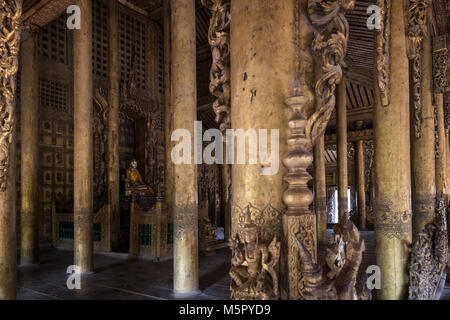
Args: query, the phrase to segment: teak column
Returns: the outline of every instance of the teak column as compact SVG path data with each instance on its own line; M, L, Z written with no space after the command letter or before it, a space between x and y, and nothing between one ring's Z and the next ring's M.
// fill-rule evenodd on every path
M39 71L37 57L37 31L33 26L31 31L26 33L22 42L21 73L21 116L21 216L21 246L20 261L21 265L26 265L38 263L39 239L38 197L39 183L38 175L39 159Z
M286 98L291 94L295 77L295 52L293 28L294 18L294 1L249 0L249 1L231 1L231 49L231 78L231 105L236 107L231 108L232 129L236 130L241 129L245 132L250 129L258 130L267 129L267 150L269 156L272 150L270 129L279 129L279 148L278 152L279 170L271 175L262 175L261 172L265 165L261 164L259 156L256 164L249 164L249 143L246 143L245 150L237 150L236 138L234 143L235 157L237 152L245 152L246 164L232 164L232 237L238 232L243 240L241 232L245 224L251 222L259 226L263 241L271 241L274 235L280 236L281 226L278 221L285 207L282 201L283 190L282 185L284 169L281 161L285 148L287 122L284 114Z
M359 227L360 230L366 230L366 199L365 194L366 190L365 171L364 146L363 140L359 140L355 142L356 162L356 183L358 207L359 221L360 222Z
M375 204L374 208L376 237L376 261L381 271L381 288L378 292L378 299L398 300L407 298L408 288L408 271L409 247L411 243L411 199L410 130L408 60L406 49L406 39L403 1L392 1L391 14L392 19L391 24L390 55L388 60L390 61L391 97L386 107L382 105L379 86L375 84L375 109L374 128L375 156L374 160L375 170Z
M344 74L341 81L337 88L337 104L336 108L337 126L337 152L338 174L338 199L339 221L340 223L343 219L347 220L349 218L348 207L348 163L347 156L348 158L347 145L347 105L346 82L346 77Z
M0 35L0 43L2 43L2 65L0 69L0 90L2 94L0 101L0 115L1 119L0 132L0 300L11 300L16 298L17 284L17 265L16 260L17 256L16 239L16 196L17 192L16 185L16 114L16 78L21 31L20 25L22 1L8 2L0 4L0 14L2 18L2 31Z
M198 220L197 167L193 164L194 158L193 147L190 156L192 164L181 164L173 166L174 178L173 191L174 237L174 290L176 295L180 296L197 293L198 289ZM194 134L194 123L197 119L196 60L196 39L195 0L171 0L172 20L172 83L171 90L173 105L173 117L174 129L185 129L189 131L193 140Z
M411 176L412 182L412 201L413 217L412 221L413 227L413 240L417 237L418 233L424 229L427 224L434 220L436 201L435 159L435 132L434 109L432 98L432 54L431 41L430 37L423 38L423 51L421 55L422 72L421 95L422 114L418 116L422 119L418 137L413 133L419 129L412 130L411 158L412 172ZM411 106L412 113L414 116L414 105ZM412 122L414 127L415 121Z
M317 223L317 241L320 243L327 243L327 233L326 235L327 227L326 194L326 179L325 156L324 157L325 149L324 136L317 139L316 145L314 147L314 192L315 200L314 200Z
M119 79L120 70L119 61L118 12L118 0L111 0L109 4L108 33L109 37L109 72L108 103L109 105L108 116L108 195L110 208L111 246L111 250L118 247L120 228L120 186L119 163L119 104L120 100Z
M93 271L93 87L92 64L92 5L91 0L79 0L79 4L81 11L81 30L74 30L74 85L74 262L80 269L80 273L88 273Z

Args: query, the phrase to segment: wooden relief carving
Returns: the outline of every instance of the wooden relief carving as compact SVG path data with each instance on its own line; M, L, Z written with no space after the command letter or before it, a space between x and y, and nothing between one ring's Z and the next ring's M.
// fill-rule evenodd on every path
M445 270L448 260L449 251L448 246L447 221L447 211L443 200L439 198L437 206L435 221L427 225L419 234L412 248L411 259L409 271L410 282L409 295L409 300L433 300L437 296L438 287Z
M334 242L327 248L326 259L326 263L323 267L316 264L310 252L302 243L298 235L295 235L301 260L301 269L302 275L300 279L298 287L301 299L306 300L371 300L371 293L366 284L364 277L358 278L358 273L362 260L362 255L365 249L364 240L360 238L360 234L357 228L350 220L342 224L338 224L334 231Z
M377 44L377 61L376 66L377 70L378 86L380 90L381 100L383 106L388 106L390 102L390 85L391 87L390 78L390 52L391 30L391 0L378 0L377 4L380 9L381 17L380 24L380 28L377 32L376 42Z
M354 8L355 0L327 2L329 1L308 0L308 11L311 22L320 29L312 43L312 48L321 58L322 74L315 87L315 95L318 100L316 112L308 118L305 110L310 98L303 94L297 80L294 89L294 95L286 100L290 113L288 123L289 130L287 142L288 150L283 157L283 163L288 170L284 178L289 185L283 196L283 200L288 208L284 217L283 226L287 244L287 267L290 299L298 299L298 277L300 273L299 255L295 252L296 240L301 241L303 247L308 249L314 263L316 258L316 234L315 215L308 209L314 197L308 187L308 181L312 178L306 170L313 162L312 148L317 138L323 135L336 103L335 92L336 86L342 79L342 65L347 49L347 43L349 36L349 26L345 16L345 12ZM298 234L300 238L294 238Z
M10 159L10 147L13 140L13 135L15 128L15 107L16 85L16 76L18 69L18 56L20 45L20 19L22 12L22 0L0 0L0 95L0 192L5 192L7 188L7 183Z
M416 139L421 137L422 117L422 105L421 101L422 91L422 61L421 57L423 50L423 38L428 37L427 18L427 10L429 5L427 0L409 0L408 19L408 35L409 41L408 56L411 61L412 59L413 79L413 92L414 114L415 135Z
M434 40L433 45L433 73L434 91L437 93L444 93L445 89L448 85L447 80L447 67L448 69L447 62L448 58L447 57L447 51L446 36L440 36Z
M347 50L347 46L349 35L349 25L344 13L351 10L355 7L355 0L341 0L332 2L320 0L308 0L308 10L310 19L314 26L320 28L320 32L318 33L313 41L313 50L320 55L322 64L322 76L317 82L315 91L316 95L320 101L318 110L311 117L308 121L306 128L306 134L313 145L318 137L323 135L336 102L335 93L336 85L340 83L342 78L342 66Z
M202 4L207 7L212 11L212 17L210 23L208 34L208 40L211 47L212 55L212 64L210 72L210 84L209 88L211 93L216 99L213 104L213 108L216 115L216 120L220 125L222 131L231 128L230 107L230 24L231 17L230 14L230 0L202 0Z
M232 251L232 266L229 273L231 278L231 299L236 300L266 300L279 298L278 277L278 269L280 253L280 244L275 236L268 246L260 241L258 226L251 223L245 225L243 240L240 239L238 233L230 240L230 247Z
M94 200L95 198L98 202L100 198L105 195L107 185L106 162L107 133L108 111L109 106L105 97L107 96L103 88L96 88L94 95L95 104L94 105Z

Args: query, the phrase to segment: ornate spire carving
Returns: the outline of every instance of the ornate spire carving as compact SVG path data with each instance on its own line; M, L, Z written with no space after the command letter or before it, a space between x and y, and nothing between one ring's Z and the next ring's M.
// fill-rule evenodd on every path
M301 276L299 256L296 241L300 241L302 245L309 253L313 261L317 261L316 252L316 236L315 215L309 211L309 207L313 199L312 193L309 189L307 184L311 177L306 170L313 160L312 148L317 138L324 134L326 127L336 103L335 92L336 86L342 80L342 67L347 48L347 43L349 35L349 26L345 16L345 12L354 8L355 0L344 0L330 1L308 0L308 13L312 24L319 29L312 43L312 48L321 58L322 74L315 87L315 95L318 100L318 107L314 114L308 117L306 109L310 101L309 97L303 93L297 80L294 86L294 95L287 99L286 103L290 110L288 123L289 131L287 140L288 150L283 158L283 162L288 171L284 178L287 183L288 187L283 196L283 201L288 207L283 221L287 246L287 261L289 293L290 299L300 299L298 288L298 281Z
M211 93L216 99L213 104L213 108L216 115L216 120L220 125L222 131L231 128L230 107L230 23L231 19L230 12L230 0L202 0L202 4L212 11L212 17L210 23L208 34L208 40L211 47L212 55L212 64L210 72L210 83L209 88Z
M18 56L20 44L20 19L22 12L22 0L0 0L0 95L0 192L5 192L7 188L7 182L10 158L10 147L13 140L13 133L15 129L15 107L16 85L16 76L18 69Z
M390 104L390 85L391 87L390 78L390 52L391 30L391 0L378 0L377 4L380 9L381 18L380 23L380 28L377 32L378 34L376 38L377 48L377 60L376 64L377 72L378 84L380 91L382 105L386 107Z
M408 56L411 61L412 59L413 75L413 93L414 113L415 135L416 138L420 138L421 134L422 120L422 104L421 100L422 92L422 61L421 57L423 49L423 38L428 37L427 18L428 0L409 0L408 19L408 35L409 41Z

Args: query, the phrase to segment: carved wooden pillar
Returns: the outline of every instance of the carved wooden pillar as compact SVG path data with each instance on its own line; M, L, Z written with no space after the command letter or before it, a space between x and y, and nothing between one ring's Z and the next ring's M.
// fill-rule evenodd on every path
M20 261L21 265L26 265L38 263L39 247L39 222L38 199L39 181L38 177L39 157L39 70L37 58L37 30L32 26L29 32L26 33L22 42L21 73L21 109L21 225L21 250Z
M18 56L20 44L20 19L22 12L22 1L0 3L0 16L2 16L2 27L0 31L0 59L1 63L0 72L0 182L0 300L16 298L16 220L16 180L15 115L16 104L15 100L16 90L16 75L18 68Z
M437 197L444 199L444 203L447 204L448 196L447 173L447 151L448 147L446 137L444 106L444 94L447 83L447 50L446 35L434 38L433 47L433 65L434 87L434 94L436 113L436 124L437 136L436 161L436 181Z
M109 1L108 33L109 37L109 76L108 99L109 108L108 113L108 180L108 196L110 208L111 220L111 249L113 250L118 246L120 229L120 185L119 162L119 103L120 99L119 78L120 71L119 60L119 39L118 35L119 31L118 22L118 0Z
M375 152L375 204L376 256L377 264L381 270L381 289L378 293L378 298L391 300L406 299L408 290L408 274L407 270L412 233L411 210L410 131L409 88L408 65L403 1L391 0L384 1L382 24L377 40L377 69L375 91L375 107L374 130Z
M434 220L436 200L435 165L435 133L434 110L432 100L432 54L431 39L427 30L428 0L421 0L417 1L410 1L408 34L410 42L409 55L411 62L411 74L412 98L411 102L413 133L411 142L412 182L413 232L413 240L424 229L425 225Z
M356 153L355 159L356 165L356 184L358 207L359 219L360 223L359 227L361 231L366 229L366 223L367 219L366 212L366 201L365 192L366 184L365 177L366 179L365 172L364 144L363 140L359 140L354 144L356 145L355 149Z
M216 120L219 124L224 138L224 150L226 150L227 139L226 134L226 130L231 128L230 101L231 100L230 93L230 0L202 0L202 4L210 9L212 13L208 35L208 41L211 47L212 57L212 64L210 72L210 92L216 98L213 104L213 108L216 115ZM231 208L230 204L231 182L231 165L226 163L227 156L224 152L224 159L221 170L222 205L225 221L225 241L230 237L231 227Z
M339 221L348 220L349 216L348 207L348 167L347 134L347 105L346 82L346 78L344 75L343 78L337 89L337 104L336 108L337 126L337 153L338 175L338 199Z
M320 243L327 243L327 221L326 198L326 178L325 157L324 155L325 151L325 147L324 136L322 136L317 139L316 145L314 147L314 194L315 198L314 200L316 217L317 221L317 241Z
M267 129L267 155L273 159L271 163L262 164L259 157L254 164L249 164L250 155L255 153L249 150L254 147L246 143L245 149L237 150L235 142L234 150L246 156L245 164L233 164L232 169L232 207L231 212L233 237L237 234L243 239L244 225L250 222L258 226L261 240L267 243L275 237L280 238L282 226L281 221L285 206L282 200L283 192L283 175L285 171L280 162L286 148L286 120L284 114L284 104L286 97L292 94L292 89L295 77L295 66L296 60L294 28L295 9L294 0L275 2L271 0L249 0L247 1L231 1L231 49L231 95L231 105L236 107L231 108L232 129L237 130L255 130L254 134L258 135L258 129ZM278 130L279 139L273 139L275 133L273 129ZM315 224L312 231L315 235ZM273 75L277 75L275 80ZM271 173L269 167L273 169Z
M196 293L198 289L198 222L197 165L192 164L181 164L173 166L174 178L173 192L174 236L174 293L182 296ZM187 129L192 137L194 137L194 123L197 117L196 63L195 0L171 0L172 20L172 83L171 90L173 105L173 117L174 129ZM193 147L189 158L194 160Z
M81 10L81 30L74 30L74 85L74 262L80 269L81 273L88 273L93 271L93 87L92 64L92 4L91 0L79 0L78 4Z

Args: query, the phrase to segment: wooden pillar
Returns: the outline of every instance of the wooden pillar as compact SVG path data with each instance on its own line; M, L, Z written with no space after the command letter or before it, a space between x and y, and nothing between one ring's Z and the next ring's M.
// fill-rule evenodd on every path
M314 182L315 210L317 222L317 241L320 243L327 243L327 226L326 193L326 182L325 159L325 150L324 135L318 139L314 148Z
M118 0L111 0L109 4L108 31L109 39L109 73L108 102L109 106L108 115L108 195L110 208L111 220L110 227L111 225L111 249L113 250L119 245L120 223L120 185L119 162L119 105L120 99L119 78L120 72L119 59Z
M446 136L444 104L444 94L447 84L447 45L446 36L436 37L433 42L433 67L434 89L434 96L436 108L437 137L436 162L436 183L437 197L443 199L446 204L448 200L447 169L447 152L448 146Z
M21 265L38 264L39 244L39 222L38 199L39 181L38 177L39 157L39 70L37 56L37 30L33 29L26 33L22 43L21 72L21 107L21 225L21 246L20 261Z
M22 9L22 1L17 1L13 2L2 2L0 5L0 16L2 16L2 31L0 34L0 42L4 46L1 48L2 54L2 66L0 69L0 91L3 95L0 99L0 115L1 119L0 134L0 300L15 299L16 295L17 270L16 231L16 146L15 130L16 120L15 116L16 106L16 77L21 33L19 28Z
M428 223L434 221L436 200L435 159L435 132L434 109L432 98L432 49L430 37L424 37L422 52L416 52L415 54L420 56L421 70L414 70L411 74L411 87L417 81L421 80L420 87L421 94L418 98L420 102L415 99L411 100L412 122L413 127L411 141L412 185L413 233L413 240L417 238L418 233L423 230ZM417 103L421 104L419 112ZM420 80L414 79L418 76ZM418 73L421 73L420 78Z
M171 136L173 129L173 108L171 100L171 16L170 1L164 1L163 25L164 47L164 90L165 120L165 144L166 148L165 157L165 199L167 206L168 216L172 218L173 204L173 164L171 160L171 152L173 145L171 140Z
M78 4L81 10L81 30L74 30L74 85L74 264L79 267L81 273L88 273L93 271L93 87L92 64L92 5L91 0L79 0Z
M385 300L395 300L407 298L408 290L408 275L409 249L412 241L411 202L410 131L409 92L408 61L406 49L405 16L403 1L391 1L391 9L386 11L386 20L391 22L391 36L386 41L390 48L386 64L380 63L376 66L381 70L388 70L391 86L380 86L378 75L376 75L374 132L375 152L374 164L375 168L375 199L376 261L381 271L381 288L378 292L378 298ZM390 99L385 98L390 95Z
M173 191L174 239L174 290L176 295L181 296L198 293L198 205L197 182L197 167L194 163L193 147L190 151L191 164L173 165L174 178ZM174 129L186 129L190 134L192 140L194 137L194 123L197 117L196 62L196 41L195 0L171 0L172 22L172 79L171 92L173 104L173 119Z
M366 230L366 219L367 221L366 212L366 201L365 190L366 186L365 175L365 166L364 151L364 147L363 140L359 140L354 144L356 145L355 149L356 153L356 187L357 193L358 211L360 224L359 227L360 230Z
M337 88L337 104L336 108L337 122L337 152L338 174L338 199L339 221L346 220L349 218L348 207L348 181L347 136L347 108L346 79L345 74Z

